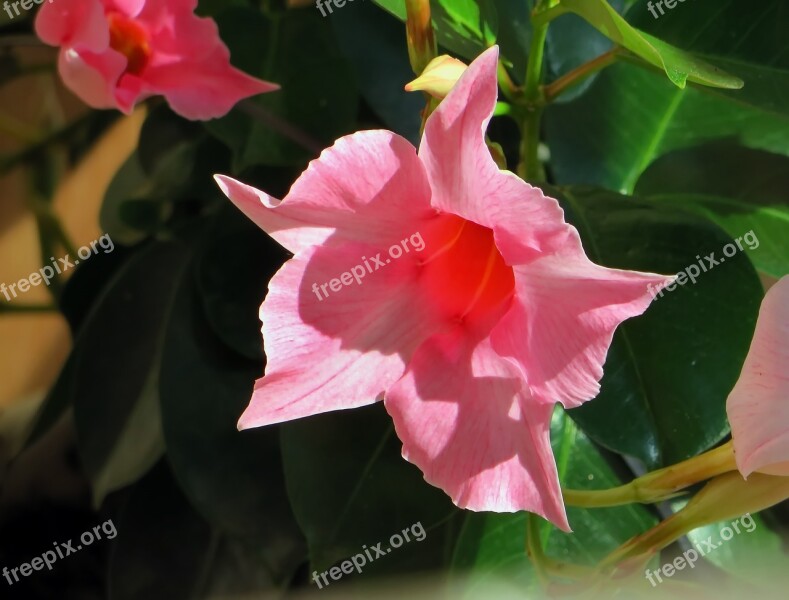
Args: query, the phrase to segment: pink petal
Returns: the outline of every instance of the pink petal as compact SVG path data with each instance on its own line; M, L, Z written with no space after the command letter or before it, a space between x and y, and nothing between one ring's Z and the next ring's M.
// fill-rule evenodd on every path
M55 46L63 45L100 53L109 47L109 28L102 3L98 0L67 0L69 1L44 2L36 16L35 25L36 34L46 43Z
M414 234L419 220L434 212L429 206L430 192L424 171L413 147L407 140L387 131L363 131L342 138L313 161L293 186L285 199L279 201L258 190L224 176L216 176L217 182L224 192L246 215L293 254L311 246L323 244L330 236L337 241L352 240L380 245L381 240Z
M774 475L789 476L789 276L785 276L768 291L762 303L753 339L740 376L727 401L727 412L730 421L737 465L744 477L756 471Z
M225 63L229 63L230 52L221 40L216 22L212 19L194 15L195 2L191 0L181 0L173 2L147 2L143 10L138 17L138 21L146 27L151 37L151 45L154 51L152 65L169 64L184 61L199 62L205 57L217 54Z
M116 11L130 17L137 17L147 2L147 4L173 4L173 0L169 0L165 3L155 0L132 0L103 0L107 11Z
M394 421L397 434L403 443L403 457L422 469L426 481L444 490L457 506L477 511L512 512L526 510L542 515L564 530L569 531L556 468L550 444L549 429L552 407L531 401L517 368L495 353L486 339L473 346L463 330L436 336L424 344L415 354L404 377L386 392L385 405Z
M535 400L549 404L560 402L568 409L577 406L598 395L603 372L603 365L616 327L624 320L643 313L653 299L647 286L661 287L673 279L660 275L610 269L593 264L584 256L577 233L573 228L574 240L563 253L542 258L527 265L515 267L516 291L513 305L491 334L493 345L498 353L518 360Z
M494 230L498 247L508 264L524 263L543 253L553 251L562 246L570 232L563 218L563 212L556 200L545 197L540 190L529 185L509 171L500 171L485 144L484 132L495 108L497 96L497 69L498 47L492 47L474 60L444 101L428 120L419 153L427 171L433 193L432 205L440 210L455 214Z
M197 120L206 120L224 116L242 99L278 89L278 85L254 78L231 66L220 52L204 59L200 63L187 61L158 66L151 65L146 70L143 77L152 91L165 96L173 111L188 119Z
M223 116L237 103L244 98L278 89L277 85L254 78L233 67L230 63L230 53L220 38L216 23L212 19L199 17L193 14L194 2L184 0L176 2L147 2L137 19L149 31L152 56L142 76L150 92L164 95L175 112L187 118L204 120Z
M358 266L365 270L364 261L386 247L383 239L376 245L353 243L335 244L305 250L288 262L271 280L268 293L261 309L265 353L268 360L265 377L257 382L251 403L239 422L240 429L281 422L328 411L357 407L373 403L383 391L401 376L411 355L419 344L437 328L438 317L429 310L414 310L414 306L426 304L419 296L417 255L407 254L372 272L367 272L349 285L338 285L340 291L319 288Z
M99 55L89 52L78 53L72 49L62 48L59 54L58 69L65 84L88 105L95 108L119 108L128 113L132 110L130 106L120 106L115 95L117 82L126 67L127 61L123 55L113 50L109 49Z

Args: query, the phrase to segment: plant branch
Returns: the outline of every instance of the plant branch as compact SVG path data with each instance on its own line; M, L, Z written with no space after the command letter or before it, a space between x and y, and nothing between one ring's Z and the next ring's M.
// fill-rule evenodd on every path
M549 84L543 86L543 97L546 104L551 102L567 90L580 83L586 78L614 63L617 59L619 55L619 49L615 48L607 52L567 73L558 79Z
M717 448L677 464L647 474L634 480L627 484L606 490L562 490L566 505L590 508L607 507L635 503L655 503L674 497L682 490L692 485L736 469L731 441Z

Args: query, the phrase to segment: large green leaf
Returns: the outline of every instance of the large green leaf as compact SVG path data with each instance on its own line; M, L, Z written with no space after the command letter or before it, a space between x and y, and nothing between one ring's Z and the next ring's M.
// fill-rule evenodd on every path
M778 278L789 273L789 158L746 148L730 143L717 143L671 153L655 161L639 180L636 189L637 193L677 209L696 213L714 221L735 238L751 232L756 241L749 246L748 256L760 272Z
M519 589L536 593L538 588L532 565L525 553L526 514L469 513L466 517L453 557L453 567L458 571L471 571L469 597L478 597L477 588L504 579ZM546 523L541 536L547 555L563 561L583 565L592 565L625 541L655 525L657 520L641 505L628 505L621 507L591 510L568 507L568 518L574 533L567 534ZM561 410L557 410L552 421L551 434L552 444L563 486L568 488L611 487L622 484L595 446Z
M369 2L355 4L352 10L338 10L330 19L337 36L338 44L357 75L360 91L369 105L389 128L410 140L415 145L419 144L420 114L425 102L423 94L406 92L403 86L414 78L409 61L403 25Z
M300 548L293 544L298 538L298 528L291 514L284 488L278 433L274 427L242 432L237 431L236 422L250 399L255 380L264 372L262 362L245 358L232 350L216 335L204 312L204 301L192 270L176 291L173 310L180 318L171 322L165 333L159 388L164 438L168 460L184 492L195 507L215 529L235 535L253 534L266 536L270 560L286 560ZM201 242L202 249L212 248L221 254L210 238ZM261 257L261 278L265 277L265 257ZM252 314L257 311L253 303Z
M598 189L566 188L547 192L561 200L569 220L579 229L587 254L594 262L610 267L671 274L696 265L700 274L693 285L685 275L684 283L656 298L644 315L628 321L617 329L605 365L600 396L569 413L589 436L610 449L639 458L651 467L676 462L710 448L729 431L724 403L738 376L750 343L763 292L757 275L744 251L726 259L722 249L733 240L720 229L704 219ZM711 253L720 264L702 272L698 262Z
M568 12L572 12L582 17L606 36L650 64L664 70L671 82L683 89L688 81L714 87L730 89L740 89L743 84L742 80L684 51L633 27L605 0L563 0L554 8L540 13L535 19L535 23L540 23Z
M727 69L745 81L743 90L718 90L705 87L680 89L655 74L628 64L609 66L582 98L568 104L551 106L546 112L546 139L551 151L553 172L560 183L593 183L621 191L632 191L640 175L656 158L670 151L694 146L716 138L737 137L743 145L783 154L789 153L789 106L785 101L789 92L789 58L782 50L784 42L775 29L786 6L778 0L769 0L758 5L740 0L711 1L696 0L672 11L673 41ZM656 32L661 35L667 31L661 28Z
M391 420L380 403L366 408L324 414L284 424L281 437L288 492L297 518L308 540L312 568L322 571L337 561L346 559L379 542L387 548L391 536L420 522L427 536L421 541L413 541L364 567L364 575L433 569L446 563L445 551L452 539L451 517L459 512L444 493L426 483L419 470L401 457L401 445L394 433Z
M548 29L546 42L547 80L554 80L611 49L612 42L577 15L570 14L566 17L553 21ZM568 102L585 92L595 80L598 74L594 74L563 93L558 97L557 102ZM613 8L621 9L623 2L615 0L612 4Z
M100 503L108 492L118 489L136 480L150 468L162 454L164 448L159 410L158 377L164 330L168 319L176 282L187 263L188 251L184 244L173 242L155 242L140 252L129 261L91 313L80 332L70 378L66 380L74 399L74 413L80 457L93 485L94 503Z

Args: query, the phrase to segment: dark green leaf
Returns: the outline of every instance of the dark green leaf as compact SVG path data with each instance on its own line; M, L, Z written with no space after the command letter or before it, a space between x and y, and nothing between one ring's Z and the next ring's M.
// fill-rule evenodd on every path
M668 39L731 71L746 81L743 90L716 90L689 86L682 91L654 74L630 65L616 65L605 70L582 98L568 104L551 106L546 113L546 133L556 180L562 183L593 183L621 191L632 191L639 177L652 161L668 152L697 145L716 138L735 137L746 146L783 154L789 153L789 59L783 51L783 30L778 26L787 5L779 0L769 0L758 5L742 0L695 0L678 7L654 26L656 34L663 35L671 28L673 33ZM644 10L646 25L653 19ZM630 10L636 14L644 7Z
M386 546L391 536L419 522L427 535L422 542L413 541L365 567L364 577L377 573L429 570L444 565L446 544L452 539L451 517L458 512L444 493L424 482L420 471L401 457L401 444L395 435L391 421L381 404L365 408L324 414L284 424L282 428L282 445L288 491L294 511L308 541L312 568L322 571L333 563L363 551L363 545L372 546L379 542Z
M736 380L749 347L763 291L756 273L744 250L726 259L723 248L733 240L715 225L693 215L664 209L603 190L580 188L547 191L561 200L569 220L579 229L587 254L594 262L610 267L668 274L699 270L695 285L684 275L683 284L658 296L643 316L631 319L618 328L606 360L601 392L598 397L569 413L591 438L612 450L638 458L651 467L674 463L712 447L729 431L724 403ZM709 269L704 257L712 253L719 264Z
M185 245L175 242L157 242L142 250L128 262L91 313L80 334L71 382L74 398L74 413L80 457L93 485L94 502L98 504L108 492L118 489L137 479L148 470L161 455L163 448L157 389L163 334L168 317L176 282L185 265L188 254Z
M730 143L719 143L676 152L657 160L639 179L636 192L643 195L651 195L651 199L676 209L696 213L714 221L735 239L751 232L748 255L758 270L773 277L779 278L789 273L789 203L786 198L789 187L789 158L749 149Z
M177 293L173 310L181 318L172 321L167 331L162 361L159 392L161 399L162 423L168 459L183 490L195 507L218 530L235 535L258 535L266 537L271 561L282 561L291 567L295 556L303 558L299 533L285 495L277 428L239 432L236 427L237 420L250 399L255 379L262 375L263 364L242 357L221 343L206 320L194 278L186 277Z
M605 0L563 0L555 8L544 12L544 18L557 16L567 12L572 12L582 17L610 39L650 64L664 70L670 81L680 88L684 88L689 81L709 86L730 89L740 89L744 83L738 77L733 76L697 57L633 27ZM543 20L539 15L536 22Z

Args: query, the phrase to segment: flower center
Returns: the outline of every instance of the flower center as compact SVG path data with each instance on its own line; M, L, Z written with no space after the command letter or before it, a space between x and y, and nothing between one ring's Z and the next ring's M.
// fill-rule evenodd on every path
M116 12L109 12L107 16L110 32L110 47L124 55L128 61L125 73L136 75L140 74L148 63L151 53L147 30L135 20Z
M452 319L462 322L467 320L488 322L498 319L508 307L514 292L514 276L512 268L507 265L496 246L492 230L454 215L444 214L428 222L424 236L425 250L420 257L421 277L429 295L443 314Z

